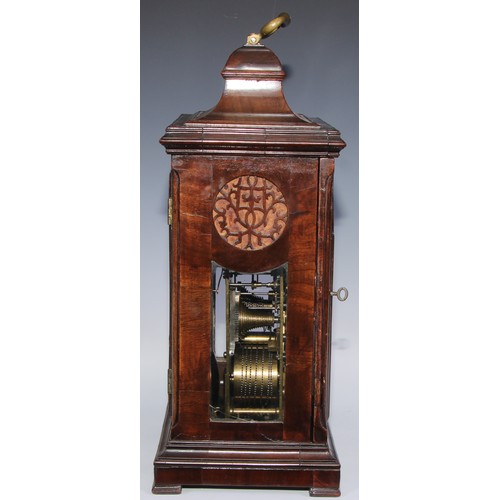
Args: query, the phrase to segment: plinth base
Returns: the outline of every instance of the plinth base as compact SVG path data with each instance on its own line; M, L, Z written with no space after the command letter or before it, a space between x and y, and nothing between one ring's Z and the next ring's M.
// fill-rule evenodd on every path
M184 486L199 487L275 488L292 489L309 489L310 496L339 497L340 467L330 435L327 443L277 442L189 441L170 440L170 420L167 416L160 445L154 463L154 483L152 491L156 494L179 494Z

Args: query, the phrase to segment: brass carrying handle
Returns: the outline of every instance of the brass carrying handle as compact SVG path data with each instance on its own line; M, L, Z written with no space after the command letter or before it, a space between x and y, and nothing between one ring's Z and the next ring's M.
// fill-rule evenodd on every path
M291 18L289 14L284 12L277 17L273 19L266 24L261 28L259 33L251 33L247 38L247 45L258 45L261 39L267 38L277 31L281 27L285 27L289 25L291 21Z
M330 294L331 296L335 296L339 301L343 301L347 300L348 296L348 291L345 287L341 287L336 291L331 291Z

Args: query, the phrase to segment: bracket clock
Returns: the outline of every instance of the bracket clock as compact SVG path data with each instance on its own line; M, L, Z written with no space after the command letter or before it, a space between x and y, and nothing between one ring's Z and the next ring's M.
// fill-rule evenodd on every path
M248 37L247 44L232 53L222 71L225 87L219 103L212 110L181 116L167 129L160 142L171 156L169 208L170 238L170 353L168 377L169 403L154 467L154 493L180 493L183 486L286 488L307 488L312 496L339 496L340 466L328 427L332 294L345 301L347 290L332 291L333 253L333 180L335 159L345 145L338 130L317 118L309 118L291 111L281 89L285 73L276 55L259 42L290 22L285 12Z

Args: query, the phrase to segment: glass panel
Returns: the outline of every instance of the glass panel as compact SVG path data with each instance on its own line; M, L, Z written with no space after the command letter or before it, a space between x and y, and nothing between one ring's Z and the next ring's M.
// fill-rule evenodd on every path
M211 414L212 420L239 420L274 421L283 419L285 376L286 316L287 298L287 265L265 272L249 274L232 271L213 263L212 309L213 313L212 344L212 381Z

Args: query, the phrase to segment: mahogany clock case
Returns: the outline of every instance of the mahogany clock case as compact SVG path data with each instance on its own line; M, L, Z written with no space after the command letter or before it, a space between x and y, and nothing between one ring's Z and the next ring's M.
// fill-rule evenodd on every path
M149 498L152 481L151 459L157 446L159 428L166 406L166 383L168 328L168 242L167 237L168 161L157 142L158 132L182 113L211 107L219 99L223 84L219 74L230 52L242 44L241 36L260 24L270 14L243 4L228 9L225 5L213 4L207 10L204 3L187 1L166 7L164 2L149 2L142 10L142 82L141 215L142 219L141 238L141 294L143 326L141 341L141 496ZM346 285L350 290L349 302L334 305L333 344L345 348L333 351L332 411L329 418L343 466L342 488L344 496L357 494L357 388L354 382L357 370L356 307L356 284L352 277L357 275L357 87L357 49L357 9L332 8L330 2L318 2L317 6L306 8L298 2L289 2L286 7L292 15L294 27L301 31L312 24L312 14L316 13L318 22L330 36L327 43L305 37L299 44L296 35L285 32L267 44L286 64L285 95L293 110L319 116L342 130L342 135L349 145L337 162L335 177L336 244L335 253L335 286ZM214 23L199 24L199 30L188 41L180 25L192 17L193 12ZM215 27L221 32L209 45L203 42L204 37L213 35ZM345 52L332 55L327 46L342 46ZM334 70L342 67L343 61L351 71L338 74ZM317 62L305 57L306 50L313 50ZM236 9L240 13L238 18L227 17ZM305 87L315 92L304 92ZM169 67L163 61L172 61ZM241 22L248 15L248 22Z

